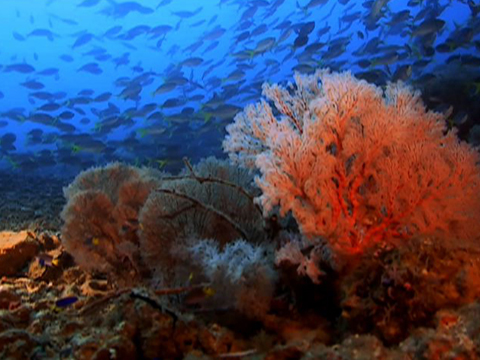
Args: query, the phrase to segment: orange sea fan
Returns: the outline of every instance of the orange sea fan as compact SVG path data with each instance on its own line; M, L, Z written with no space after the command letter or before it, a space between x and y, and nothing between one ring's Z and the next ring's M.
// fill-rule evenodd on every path
M264 85L263 95L273 103L280 116L276 117L267 100L246 107L227 128L228 134L224 142L224 148L233 160L247 167L259 169L261 174L256 180L263 194L257 199L267 214L277 205L283 215L291 210L303 234L309 238L323 237L338 251L357 252L379 241L408 238L414 235L433 235L450 240L474 241L480 239L480 173L478 152L467 144L459 141L455 133L447 130L444 115L426 110L419 93L401 83L389 84L385 90L356 78L350 73L332 73L322 70L310 76L295 75L296 85L290 84L287 89L277 85Z

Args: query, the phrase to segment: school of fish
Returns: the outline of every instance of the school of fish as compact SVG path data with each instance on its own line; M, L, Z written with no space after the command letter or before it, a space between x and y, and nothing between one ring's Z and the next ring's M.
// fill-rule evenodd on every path
M474 0L236 0L182 1L164 0L132 1L110 0L74 0L67 10L62 0L41 0L41 7L29 9L28 2L17 1L9 8L12 26L2 26L1 34L10 40L0 51L0 161L0 170L32 171L49 169L62 174L75 173L88 167L116 160L170 170L181 167L184 155L194 161L210 155L222 157L221 142L225 134L225 127L245 105L260 98L262 82L287 82L295 72L311 73L322 66L337 71L350 70L358 77L381 86L390 81L402 80L421 90L429 107L451 113L450 125L459 129L464 138L480 142L480 110L480 66L480 4Z

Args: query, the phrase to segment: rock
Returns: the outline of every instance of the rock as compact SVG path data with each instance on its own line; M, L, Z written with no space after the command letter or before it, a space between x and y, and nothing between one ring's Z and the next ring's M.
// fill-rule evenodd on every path
M270 352L263 358L266 360L286 360L301 359L303 352L301 349L296 346L284 346L286 347L276 350L274 350Z
M223 328L216 324L212 324L207 329L207 327L199 329L199 339L202 349L204 349L206 353L211 355L218 354L227 353L230 351L235 351L239 350L235 348L235 335L231 332L224 328Z
M95 360L108 360L112 359L123 360L128 360L137 358L138 356L135 345L130 339L119 336L114 336L105 343L102 348L97 351L93 358Z
M87 279L81 286L80 288L81 292L84 296L102 296L107 294L111 290L107 281L106 280L92 279Z
M80 286L82 286L87 280L87 276L79 267L75 266L76 267L69 268L65 270L64 270L62 278L63 278L63 282L70 284L74 284Z
M2 287L4 286L0 287L0 309L7 309L7 310L11 308L12 304L19 303L20 303L21 299L21 297L11 290L9 289L5 289Z
M42 280L46 282L51 282L60 278L63 274L63 269L68 266L72 264L72 257L60 248L48 251L40 253L39 256L48 256L51 260L52 264L46 265L37 260L31 262L28 271L28 275L29 279Z
M76 320L72 320L70 321L69 321L63 326L62 331L62 335L67 336L72 336L76 334L74 333L80 332L82 329L82 325Z
M61 243L59 239L56 235L48 233L49 232L43 232L39 234L37 238L39 242L45 251L49 251L55 249L59 247Z
M30 264L28 271L28 276L30 279L41 280L47 272L47 268L46 267L41 265L39 261L32 261Z
M37 241L32 238L28 231L17 232L3 231L0 234L0 276L10 276L18 274L37 253L39 248Z
M14 317L15 315L16 321L15 325L18 326L23 326L23 327L28 325L31 319L31 315L32 311L31 307L28 305L20 305L12 311L11 312Z
M25 359L30 358L30 353L37 345L39 341L33 336L26 331L18 329L10 329L1 333L0 334L0 357L4 358L15 359Z
M86 337L88 338L83 339L76 344L76 348L74 350L73 354L75 359L84 360L88 359L92 359L95 354L99 349L100 347L99 343L99 339L95 339L94 337Z

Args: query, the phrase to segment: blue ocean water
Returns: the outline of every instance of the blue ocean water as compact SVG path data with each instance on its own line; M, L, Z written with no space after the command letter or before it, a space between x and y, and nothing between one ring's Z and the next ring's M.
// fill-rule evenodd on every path
M0 171L7 173L36 173L71 177L84 169L116 160L174 171L184 166L181 158L187 157L193 163L206 156L224 157L221 146L226 127L244 106L260 99L262 82L292 82L294 72L312 73L318 68L329 68L335 71L351 71L357 76L378 85L397 80L405 81L423 92L426 103L430 108L452 112L450 126L458 129L460 137L478 142L480 111L480 4L474 0L381 0L365 1L343 0L145 0L131 1L97 0L21 0L11 1L3 0L0 16Z

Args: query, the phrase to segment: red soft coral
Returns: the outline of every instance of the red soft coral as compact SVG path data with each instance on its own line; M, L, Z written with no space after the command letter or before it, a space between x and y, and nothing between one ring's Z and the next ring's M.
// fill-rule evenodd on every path
M259 201L267 214L274 206L279 206L282 213L292 212L303 234L308 237L324 237L337 251L358 252L379 241L408 238L414 235L433 235L450 240L477 241L480 234L480 173L478 152L467 144L459 141L454 133L446 131L444 115L426 110L418 93L400 83L389 84L385 90L356 78L349 73L333 73L319 71L311 76L296 76L296 86L290 84L288 90L277 85L264 85L263 95L273 103L280 117L274 116L274 111L266 101L246 107L227 128L228 134L223 146L232 159L248 167L257 167L262 175L256 179L262 191Z

